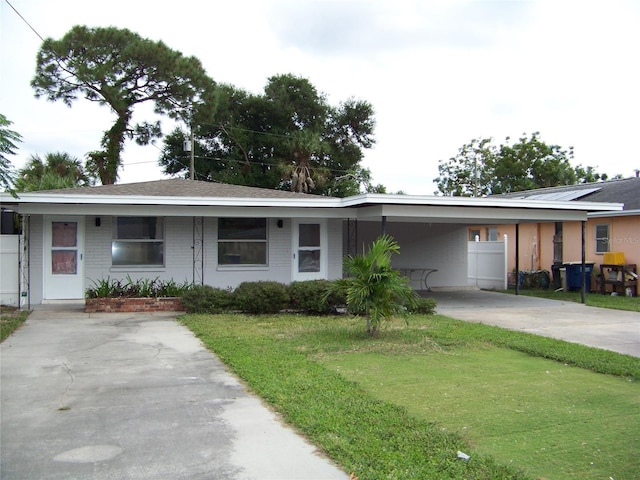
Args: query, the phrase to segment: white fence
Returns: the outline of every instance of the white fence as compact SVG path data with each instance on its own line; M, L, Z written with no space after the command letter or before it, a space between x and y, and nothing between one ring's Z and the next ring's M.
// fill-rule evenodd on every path
M19 264L19 235L0 235L0 304L10 306L19 307L19 276L18 272Z
M495 289L500 290L507 289L508 276L507 255L507 235L504 235L504 242L499 242L485 241L481 242L477 240L468 242L468 285L477 287L483 289Z

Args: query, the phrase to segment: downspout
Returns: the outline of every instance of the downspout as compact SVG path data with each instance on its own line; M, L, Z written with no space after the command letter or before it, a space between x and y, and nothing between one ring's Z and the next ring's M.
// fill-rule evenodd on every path
M583 219L581 227L581 270L581 303L586 304L586 279L585 252L586 221Z
M515 295L519 295L519 223L515 223L515 271L516 269L515 276Z

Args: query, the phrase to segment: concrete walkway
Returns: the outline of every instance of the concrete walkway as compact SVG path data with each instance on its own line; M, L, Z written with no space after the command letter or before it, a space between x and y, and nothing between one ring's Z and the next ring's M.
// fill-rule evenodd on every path
M640 357L640 313L591 307L583 304L484 291L461 291L457 292L435 292L424 295L436 299L438 313L457 319L488 324L587 345L633 356Z
M192 480L231 479L315 480L348 479L347 475L322 456L299 435L283 425L275 415L241 385L189 330L175 322L173 314L86 314L78 310L40 310L32 313L26 324L0 345L1 365L1 409L0 478L5 480L62 479Z

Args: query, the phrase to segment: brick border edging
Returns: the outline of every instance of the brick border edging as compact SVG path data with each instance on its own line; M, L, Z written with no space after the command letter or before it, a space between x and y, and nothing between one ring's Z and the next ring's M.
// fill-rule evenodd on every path
M85 299L85 313L117 313L122 312L126 313L139 312L178 311L184 311L180 297L132 298L118 297L120 298L89 298Z

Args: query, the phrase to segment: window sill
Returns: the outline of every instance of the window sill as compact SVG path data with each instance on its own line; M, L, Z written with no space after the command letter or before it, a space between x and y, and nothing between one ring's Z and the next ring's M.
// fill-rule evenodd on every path
M217 271L269 271L269 265L218 265L216 268Z
M154 266L136 265L124 266L126 265L119 266L111 266L110 269L111 272L133 272L131 271L140 272L162 272L166 271L166 267L160 265Z

